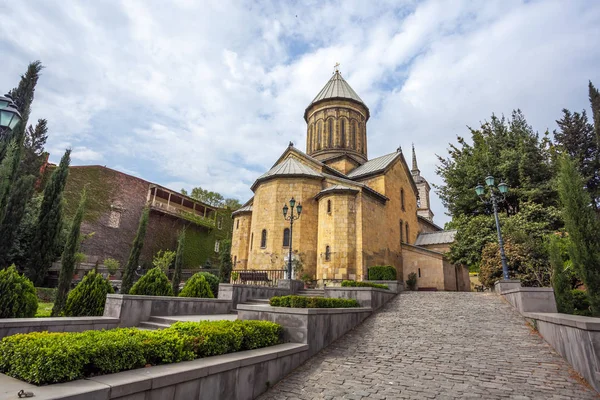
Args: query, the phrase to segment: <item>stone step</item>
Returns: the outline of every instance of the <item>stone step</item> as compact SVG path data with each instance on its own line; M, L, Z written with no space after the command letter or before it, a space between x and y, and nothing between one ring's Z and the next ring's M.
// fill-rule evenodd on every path
M320 290L311 289L307 290L302 290L297 292L297 295L307 297L323 297L326 295L325 294L324 290Z
M269 299L249 299L244 303L247 304L269 304Z
M139 327L139 328L151 330L162 329L169 328L171 324L165 324L147 321L143 321L145 322L140 322Z

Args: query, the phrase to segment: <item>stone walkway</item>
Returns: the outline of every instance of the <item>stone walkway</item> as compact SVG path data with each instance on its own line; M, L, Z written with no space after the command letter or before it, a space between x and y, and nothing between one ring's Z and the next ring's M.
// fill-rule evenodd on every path
M470 398L493 399L598 399L597 393L582 384L566 362L539 336L531 331L517 311L494 294L438 292L409 292L398 296L360 326L312 358L262 396L261 400L274 399L455 399Z

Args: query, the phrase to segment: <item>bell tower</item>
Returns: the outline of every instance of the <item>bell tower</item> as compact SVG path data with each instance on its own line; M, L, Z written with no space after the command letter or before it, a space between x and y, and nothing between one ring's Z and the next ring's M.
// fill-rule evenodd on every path
M414 181L417 187L418 193L417 215L427 219L432 222L434 215L430 207L430 186L426 180L420 175L420 171L417 165L417 160L414 145L413 143L412 150L412 166L411 173Z

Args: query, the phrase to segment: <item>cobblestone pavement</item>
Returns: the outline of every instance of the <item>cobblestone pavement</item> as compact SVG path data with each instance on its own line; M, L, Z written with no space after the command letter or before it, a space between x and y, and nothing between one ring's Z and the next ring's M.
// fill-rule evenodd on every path
M597 393L580 383L568 364L539 336L531 331L517 311L494 294L438 292L410 292L401 294L355 329L305 363L260 397L261 400L276 399L446 399L469 398L494 399L598 399Z

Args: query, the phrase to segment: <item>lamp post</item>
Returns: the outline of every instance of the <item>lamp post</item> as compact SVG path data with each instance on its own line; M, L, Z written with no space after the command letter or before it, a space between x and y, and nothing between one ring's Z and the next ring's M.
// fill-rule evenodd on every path
M12 131L18 124L21 120L21 116L11 96L7 94L8 95L0 96L0 128L7 128Z
M287 204L284 204L283 211L283 215L285 220L289 220L290 222L289 250L287 271L288 279L292 280L292 252L293 226L293 222L298 219L299 219L302 211L302 206L299 202L296 206L296 200L292 197L289 202L289 209ZM294 215L294 207L296 207L296 213L298 214ZM289 216L287 215L289 211L291 211Z
M494 190L494 177L490 175L485 178L485 181L490 193L490 197L493 207L498 238L504 280L509 280L509 274L507 260L505 255L503 238L501 232L498 214L498 200L497 195ZM483 196L485 191L485 186L478 184L475 189L478 196L483 200ZM504 196L508 190L508 185L502 181L498 186L499 192Z

